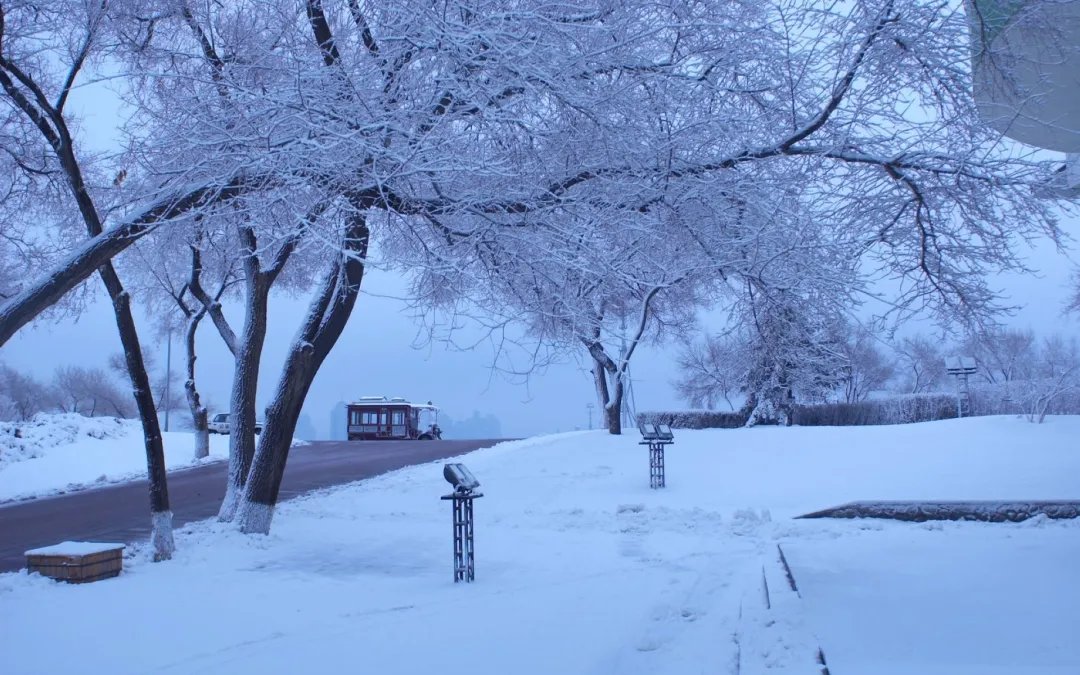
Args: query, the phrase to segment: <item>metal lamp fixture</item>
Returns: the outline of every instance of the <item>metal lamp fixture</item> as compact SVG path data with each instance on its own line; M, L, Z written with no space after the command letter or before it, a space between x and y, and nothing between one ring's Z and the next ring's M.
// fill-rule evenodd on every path
M480 486L480 484L473 474L461 463L448 463L444 465L443 476L452 485L457 492L470 492Z

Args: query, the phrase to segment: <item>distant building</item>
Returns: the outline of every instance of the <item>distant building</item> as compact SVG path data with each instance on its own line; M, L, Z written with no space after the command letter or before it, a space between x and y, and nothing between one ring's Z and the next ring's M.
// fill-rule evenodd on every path
M347 440L347 404L343 401L338 401L333 407L330 414L330 427L329 440Z
M480 439L503 438L501 423L497 417L491 414L482 415L479 411L474 410L471 417L461 420L457 420L444 413L440 415L440 425L443 431L443 438L458 439Z
M317 432L310 416L306 413L302 413L298 420L294 434L294 439L306 440L308 441L319 440Z

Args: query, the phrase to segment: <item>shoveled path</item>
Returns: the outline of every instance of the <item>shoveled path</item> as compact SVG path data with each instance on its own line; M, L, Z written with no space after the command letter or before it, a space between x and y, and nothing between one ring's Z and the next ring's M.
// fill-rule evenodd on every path
M149 539L148 485L146 479L132 482L0 506L0 572L14 571L24 567L26 550L67 540L131 542ZM494 445L504 439L479 440L403 441L321 441L291 449L280 495L282 501L313 490L356 481L407 466L447 458ZM169 473L169 493L176 526L215 516L224 493L226 462L215 463Z

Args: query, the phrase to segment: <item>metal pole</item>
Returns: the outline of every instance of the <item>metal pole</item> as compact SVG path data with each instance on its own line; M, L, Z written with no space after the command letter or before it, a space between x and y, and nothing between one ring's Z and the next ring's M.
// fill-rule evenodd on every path
M664 456L664 443L649 443L650 459L650 487L654 489L665 487L666 483L665 477Z
M166 384L164 396L165 400L164 431L169 431L169 411L171 407L171 326L167 334L167 347L166 370Z
M482 493L476 493L465 491L443 496L440 499L452 501L453 548L454 570L454 582L471 582L475 580L474 521L474 515L473 502L475 498L482 497Z

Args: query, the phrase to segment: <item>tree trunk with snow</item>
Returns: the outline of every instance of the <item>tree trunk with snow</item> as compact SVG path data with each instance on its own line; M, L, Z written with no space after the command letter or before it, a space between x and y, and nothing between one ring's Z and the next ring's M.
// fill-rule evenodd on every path
M257 268L257 262L253 258L245 263L247 291L245 323L237 345L230 408L229 428L230 446L228 476L225 495L219 513L219 519L223 521L233 521L255 454L256 397L260 362L266 334L268 301L270 286L269 280Z
M296 424L309 388L323 362L338 340L352 312L363 277L370 230L363 213L356 213L346 234L343 249L327 273L320 289L313 299L309 313L292 346L274 398L268 407L265 426L237 514L239 529L246 533L268 533L270 528Z
M106 233L91 189L86 180L64 112L67 98L94 42L95 34L92 26L83 38L79 53L66 76L63 91L55 98L47 95L40 82L6 57L0 59L0 84L14 108L22 113L54 155L64 187L68 190L91 242L111 242L103 248L82 249L77 256L66 261L70 266L83 265L74 275L89 274L96 267L111 300L133 392L143 429L149 484L154 560L165 560L172 557L174 546L162 438L152 391L130 305L130 298L109 258L94 258L110 251L114 254L123 248ZM32 295L20 295L18 306L5 305L0 343L32 318L36 310L47 306L61 295L64 284L57 278L28 288ZM0 34L6 29L5 21L0 21ZM131 235L137 236L140 230L136 226ZM0 10L0 19L5 19L4 11ZM98 260L97 266L90 266L93 260Z
M194 458L198 460L209 456L209 444L208 411L201 401L196 385L195 377L196 353L196 334L198 326L205 314L205 309L195 313L189 318L185 336L187 375L184 387L187 401L192 417L194 441Z
M602 346L595 342L590 348L590 352L593 356L593 372L599 406L604 426L612 435L620 435L622 430L621 421L622 402L624 393L623 377L618 365L604 352Z
M134 320L130 309L129 298L112 266L110 262L101 268L100 273L112 300L127 367L143 429L148 473L152 528L151 539L154 561L170 560L175 550L162 437L156 410Z

